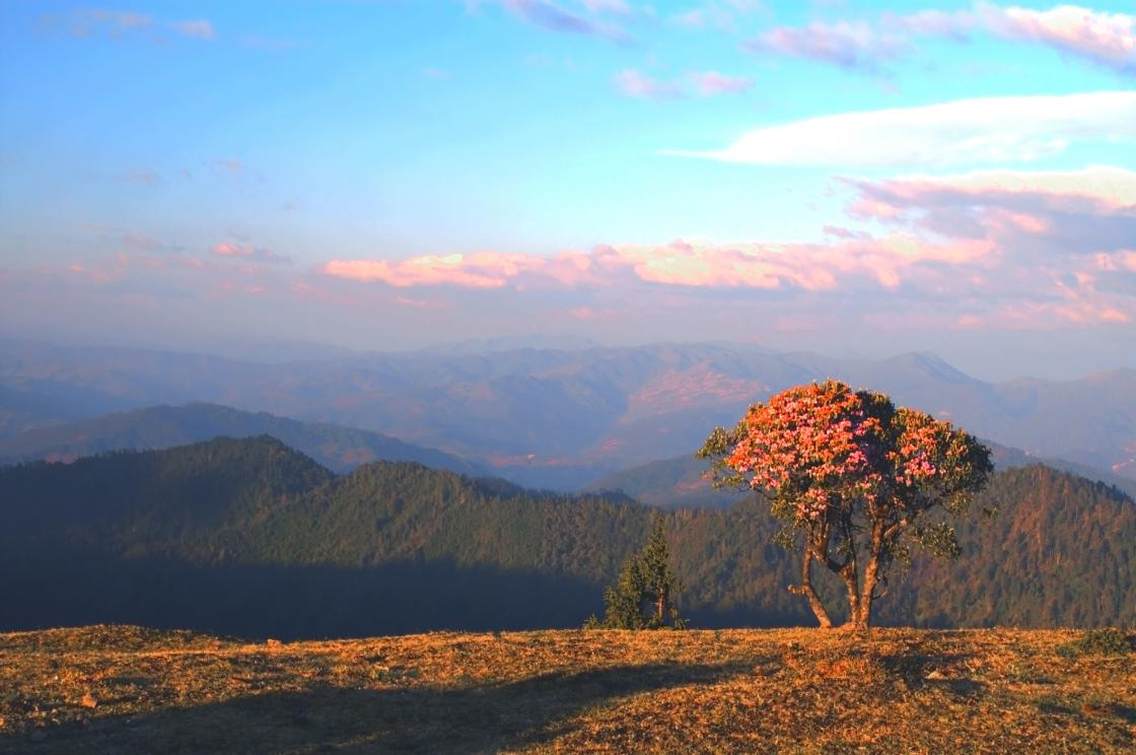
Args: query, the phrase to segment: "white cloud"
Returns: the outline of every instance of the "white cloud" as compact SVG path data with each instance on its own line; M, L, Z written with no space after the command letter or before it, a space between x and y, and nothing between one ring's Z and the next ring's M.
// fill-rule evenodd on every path
M770 165L833 165L854 166L943 165L977 163L1027 162L1064 152L1073 142L1128 141L1136 140L1136 91L1110 91L1069 95L980 98L909 108L899 108L829 115L751 130L723 149L706 151L668 150L668 154L739 163Z

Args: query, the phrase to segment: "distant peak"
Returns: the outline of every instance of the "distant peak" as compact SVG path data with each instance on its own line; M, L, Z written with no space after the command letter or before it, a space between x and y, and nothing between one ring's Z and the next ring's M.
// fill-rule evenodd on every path
M959 370L934 353L928 352L909 352L893 357L886 361L891 364L903 366L907 368L917 370L923 373L954 382L971 381L973 378Z

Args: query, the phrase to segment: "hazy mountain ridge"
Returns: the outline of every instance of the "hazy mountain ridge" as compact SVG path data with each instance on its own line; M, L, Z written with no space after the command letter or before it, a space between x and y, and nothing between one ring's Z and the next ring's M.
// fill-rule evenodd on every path
M606 475L586 486L584 490L599 493L606 491L621 492L649 505L665 508L688 507L725 507L748 495L745 491L731 489L715 490L706 476L709 470L709 461L697 458L693 453L650 462ZM1040 464L1093 481L1116 487L1127 496L1136 498L1136 481L1107 471L1060 459L1038 458L1020 450L985 441L991 448L996 469L1000 470L1024 467Z
M657 344L652 346L587 348L571 351L529 348L481 353L416 352L354 355L342 358L277 365L244 363L213 357L133 351L22 346L0 356L0 386L31 392L49 382L56 393L66 387L85 392L92 404L113 407L205 401L285 416L364 428L490 464L500 473L529 485L569 489L586 485L608 472L684 453L700 444L710 426L735 422L748 404L790 385L831 377L890 393L897 402L949 418L974 433L1039 457L1060 458L1136 478L1136 370L1119 370L1070 381L1018 380L992 384L967 376L931 354L910 354L883 360L837 359L806 353L777 354L751 346L713 344Z
M529 491L496 481L480 481L410 463L373 462L339 478L271 437L214 441L161 451L110 454L66 465L35 463L0 470L0 512L8 525L0 535L0 570L6 585L0 625L9 628L97 622L126 622L291 636L401 632L439 628L501 628L573 626L599 607L601 592L628 553L642 544L653 515L665 518L683 588L683 609L699 626L810 624L806 607L785 589L796 578L795 558L770 542L780 525L751 497L726 510L682 510L661 514L625 498L609 495L571 496ZM880 618L887 623L978 626L1012 622L1026 626L1091 625L1131 622L1136 612L1136 504L1114 489L1040 466L998 472L977 507L1001 510L992 521L974 516L958 528L966 557L950 565L917 559L908 579L897 576L891 595L880 603Z
M235 438L270 435L337 472L344 472L374 460L413 461L432 467L477 476L489 474L486 467L450 454L405 443L395 438L368 431L323 423L303 422L262 412L253 413L213 404L196 403L177 406L155 406L26 431L17 435L0 439L0 465L41 459L66 461L107 451L163 449L223 437Z

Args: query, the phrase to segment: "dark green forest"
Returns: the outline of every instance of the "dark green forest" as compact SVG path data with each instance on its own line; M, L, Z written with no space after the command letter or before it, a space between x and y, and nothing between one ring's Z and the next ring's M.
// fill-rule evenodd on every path
M374 462L340 477L269 436L218 440L161 451L117 452L65 464L33 463L0 469L0 576L6 588L0 606L0 629L120 622L284 638L398 633L436 629L505 629L576 626L602 607L602 589L615 578L626 558L644 544L653 516L663 516L680 583L679 606L692 627L810 625L812 618L802 600L787 590L799 568L796 558L771 541L780 526L754 496L725 509L657 511L618 494L572 496L526 490L499 480L473 479L411 463ZM958 532L964 554L949 564L917 555L907 573L898 572L878 606L881 623L926 626L1096 626L1136 622L1136 503L1114 488L1040 465L998 472ZM978 512L998 508L992 519Z

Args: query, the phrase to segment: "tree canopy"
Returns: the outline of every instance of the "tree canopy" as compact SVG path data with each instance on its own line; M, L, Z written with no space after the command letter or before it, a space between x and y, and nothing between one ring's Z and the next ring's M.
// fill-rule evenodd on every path
M830 380L790 388L750 407L744 418L733 429L715 428L698 454L713 461L718 486L745 485L764 492L770 500L772 513L788 525L780 541L794 544L799 536L802 553L801 584L792 588L805 597L822 627L832 626L831 617L812 584L811 565L816 561L841 577L846 586L850 626L866 628L870 624L872 605L885 584L890 563L909 560L911 544L918 545L937 555L952 557L960 552L955 532L944 515L962 515L993 470L988 449L967 433L916 409L897 408L885 394L854 390L844 383Z

